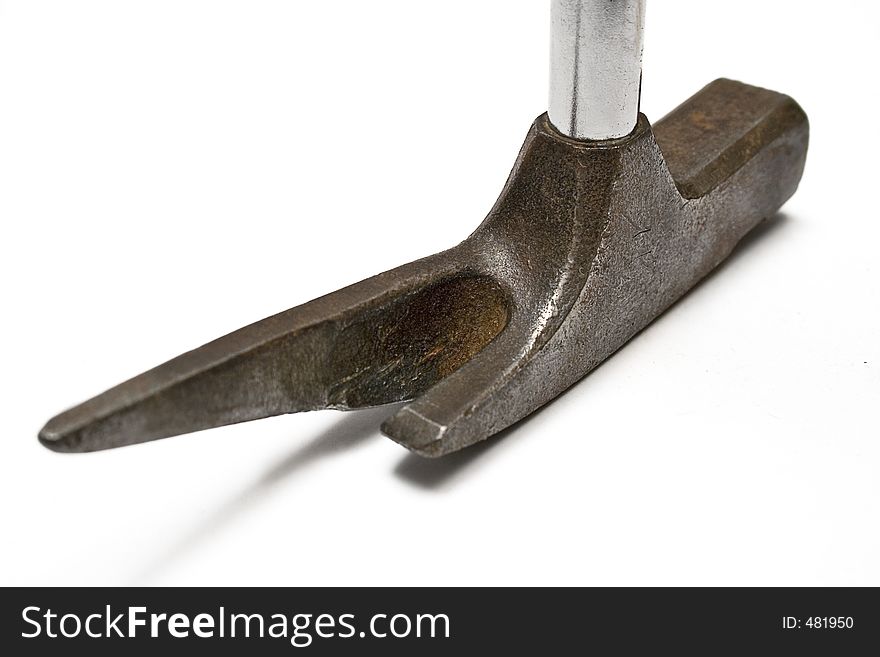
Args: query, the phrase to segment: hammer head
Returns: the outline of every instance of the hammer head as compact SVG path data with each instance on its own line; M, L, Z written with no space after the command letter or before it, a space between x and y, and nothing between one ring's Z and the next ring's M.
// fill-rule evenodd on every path
M411 400L384 423L381 430L396 441L424 456L440 456L478 442L517 422L574 384L629 340L719 264L747 232L775 213L794 192L802 175L808 144L808 121L800 107L788 96L727 80L713 82L652 127L643 115L629 136L605 141L580 142L560 134L543 115L534 122L502 194L486 219L468 239L448 251L394 269L242 329L174 359L53 418L40 433L41 443L56 451L89 451L131 444L278 414L329 408L345 410Z

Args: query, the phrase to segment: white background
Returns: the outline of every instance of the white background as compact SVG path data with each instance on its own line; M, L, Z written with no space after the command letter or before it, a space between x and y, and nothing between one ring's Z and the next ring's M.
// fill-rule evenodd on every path
M204 0L0 1L0 275L2 279L2 472L0 486L0 584L404 584L695 584L880 585L880 297L876 54L880 14L874 1L649 1L642 110L654 121L715 77L731 77L793 95L811 116L812 140L805 177L797 195L714 275L588 378L505 437L440 461L422 461L377 433L387 408L345 415L329 412L287 416L89 456L54 454L39 446L35 434L51 415L162 361L243 325L410 260L449 247L468 235L492 206L533 118L546 109L549 2L503 0L278 2Z

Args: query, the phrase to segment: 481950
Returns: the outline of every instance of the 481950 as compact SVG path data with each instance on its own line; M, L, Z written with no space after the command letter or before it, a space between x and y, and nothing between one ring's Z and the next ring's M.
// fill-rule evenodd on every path
M784 629L797 629L801 628L818 629L852 629L854 625L854 618L847 616L827 617L819 616L809 617L804 620L791 616L785 616L782 620L782 625Z

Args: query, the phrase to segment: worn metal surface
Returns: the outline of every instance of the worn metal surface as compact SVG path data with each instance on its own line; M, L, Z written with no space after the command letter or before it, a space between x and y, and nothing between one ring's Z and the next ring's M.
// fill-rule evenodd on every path
M652 128L643 115L629 137L607 142L579 142L558 133L544 114L532 127L501 196L481 226L458 247L374 277L242 329L166 363L52 419L39 435L44 445L58 451L90 451L135 443L278 414L327 408L352 409L412 399L381 427L389 437L424 456L440 456L478 442L520 420L571 386L629 340L720 263L747 232L774 213L795 191L804 168L809 127L803 111L789 97L728 80L713 82Z

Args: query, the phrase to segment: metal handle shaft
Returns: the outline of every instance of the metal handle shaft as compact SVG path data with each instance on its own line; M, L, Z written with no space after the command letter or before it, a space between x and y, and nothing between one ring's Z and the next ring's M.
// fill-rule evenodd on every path
M597 140L624 137L633 130L638 119L641 78L645 0L552 0L551 68L549 117L555 127L568 136L583 140Z

